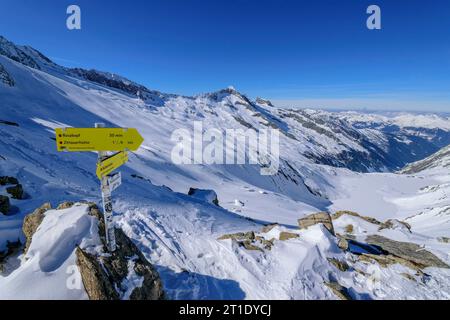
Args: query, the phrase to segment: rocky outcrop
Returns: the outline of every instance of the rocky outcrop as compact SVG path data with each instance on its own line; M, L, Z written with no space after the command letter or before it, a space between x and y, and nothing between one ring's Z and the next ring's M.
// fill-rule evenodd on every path
M25 217L22 230L26 238L25 248L24 249L24 253L27 253L28 249L30 245L34 234L42 222L45 217L45 212L51 209L51 203L46 203L40 207L30 214Z
M222 236L217 239L220 240L225 240L230 239L238 241L247 240L253 241L256 237L255 233L252 231L244 233L245 232L243 232L231 234L227 234Z
M334 227L332 221L331 215L325 212L318 212L320 213L312 214L310 215L305 217L298 220L299 228L302 229L306 229L311 226L318 224L323 224L328 231L330 231L331 234L335 235Z
M75 203L71 201L68 201L61 203L57 206L56 210L61 210L71 208Z
M14 254L18 252L22 246L22 243L19 241L21 240L18 240L14 242L6 241L6 251L0 252L0 273L4 272L3 271L3 265L7 258Z
M254 231L243 233L227 234L222 236L217 239L220 240L225 240L230 239L247 250L260 251L267 250L271 250L274 243L275 239L268 240L261 236L256 235Z
M14 185L19 184L19 182L16 178L7 176L1 176L0 179L0 184L1 186L10 185Z
M279 240L282 241L286 241L292 239L298 238L299 236L298 234L289 232L280 232L279 236Z
M280 225L276 223L272 224L269 224L264 226L261 231L263 233L267 233L269 232L274 228Z
M450 238L448 237L438 237L437 240L442 243L450 243Z
M380 231L384 229L402 229L411 232L411 226L407 223L406 222L395 219L390 219L380 225L379 230Z
M339 299L344 300L353 300L353 299L350 294L348 288L344 287L337 282L336 281L332 281L330 282L326 282L324 283Z
M275 107L274 106L270 100L265 99L258 97L257 96L256 101L257 104L271 107Z
M12 87L16 84L15 83L13 79L9 73L6 70L2 64L0 64L0 83L2 83L8 86Z
M339 219L341 216L346 215L352 216L355 217L360 218L370 223L381 226L383 223L374 218L365 216L363 216L355 212L351 211L347 211L343 210L345 211L339 211L335 212L332 216L332 219L335 220Z
M152 265L147 261L140 251L124 233L119 229L115 230L116 235L117 249L114 253L97 255L91 254L79 248L78 247L76 252L78 265L84 286L88 295L91 300L116 300L121 299L144 300L159 300L164 298L163 288L159 275ZM131 289L127 279L130 273L134 273L136 276L141 278L141 285Z
M345 215L356 217L375 225L379 226L379 231L386 229L403 229L411 232L411 226L406 222L395 219L390 219L384 222L382 222L374 218L366 216L363 216L355 212L351 211L338 211L332 215L332 220L336 220ZM348 230L344 230L350 234L353 232L353 226L348 224Z
M89 203L89 214L96 217L99 221L99 234L104 246L103 252L89 252L78 247L76 251L77 262L85 289L88 295L91 300L116 300L121 299L144 300L157 300L164 299L164 294L161 281L158 273L155 269L146 259L138 248L124 232L120 229L115 230L117 248L115 252L111 253L106 251L106 247L103 218L101 212L95 204ZM134 285L129 281L131 277L139 279L139 285Z
M450 268L449 266L437 257L432 253L424 249L420 246L416 244L404 242L395 241L384 237L379 235L371 235L366 238L366 242L371 245L374 245L379 247L384 251L388 253L393 256L398 257L407 261L415 265L419 268L433 267L442 268Z
M347 251L349 248L349 244L347 239L339 235L337 235L338 237L338 244L337 244L340 249L344 251Z
M11 195L13 199L22 200L24 197L24 192L23 188L21 184L17 184L17 185L10 187L6 188L6 192L10 194Z
M215 191L211 190L206 190L193 188L189 188L188 195L203 201L214 204L214 205L219 206L218 196L217 195Z
M338 260L340 259L332 258L327 258L328 261L338 269L343 272L349 271L350 267L345 261Z
M9 197L1 195L0 196L0 213L2 213L7 216L10 210L10 202Z

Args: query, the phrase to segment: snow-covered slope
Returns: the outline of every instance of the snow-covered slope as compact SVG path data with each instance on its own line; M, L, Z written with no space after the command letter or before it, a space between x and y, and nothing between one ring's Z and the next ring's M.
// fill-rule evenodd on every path
M300 231L296 229L297 219L314 212L341 209L355 210L382 220L393 218L404 219L434 207L440 193L422 188L440 183L435 176L410 177L386 173L362 174L335 167L346 167L360 171L388 170L401 167L410 159L418 160L437 150L450 136L448 128L431 124L410 128L399 126L395 130L361 127L340 114L319 111L278 109L263 99L252 101L232 88L193 97L187 97L157 92L119 76L97 71L73 70L58 66L30 47L19 47L1 38L0 65L14 82L12 86L0 81L0 176L16 177L24 187L27 196L23 200L11 199L12 216L0 215L0 251L6 250L7 241L24 240L21 230L24 217L46 201L55 205L66 200L99 202L99 182L95 175L96 153L56 153L53 129L59 127L91 127L99 121L111 126L137 128L146 140L141 149L130 155L130 162L122 168L123 184L114 194L115 221L136 243L161 274L169 298L292 299L323 299L336 297L325 283L339 282L349 288L352 298L448 298L448 272L439 270L429 271L447 284L439 292L434 281L424 284L425 289L417 289L419 284L407 282L394 270L389 269L380 281L384 286L395 276L392 288L386 285L380 297L356 271L340 272L327 260L334 258L352 263L354 254L337 249L338 240L319 225ZM260 175L261 165L176 165L170 160L174 143L170 138L175 129L185 128L192 132L194 121L202 121L204 129L211 128L277 128L281 131L279 172L272 176ZM35 260L18 256L20 267L8 275L0 275L0 297L50 297L37 289L24 296L20 284L26 283L30 270L38 271L42 279L54 273L54 279L63 279L64 268L48 270ZM217 239L225 234L253 231L266 241L279 238L281 231L300 235L287 241L275 240L271 250L249 250L234 241ZM435 246L436 238L450 236L448 231L433 226L423 231L426 236L417 238L445 262L449 263L448 249L443 245ZM187 194L189 188L210 189L217 193L220 207ZM83 291L74 296L63 288L51 298L85 298ZM36 251L48 252L47 241L42 241L38 232L35 244ZM260 231L264 225L276 222L282 224L269 233ZM67 212L69 217L84 219L78 210ZM440 197L439 207L450 206L449 199ZM75 243L90 237L88 233L79 233ZM394 150L409 155L396 161ZM65 235L55 234L55 239L66 240ZM6 187L0 186L0 194L7 195ZM395 285L406 288L404 292L394 290ZM51 228L50 218L41 228ZM411 222L414 228L424 224ZM71 263L69 255L62 263ZM36 288L43 289L37 279ZM428 201L415 200L422 196ZM61 218L62 225L70 223Z
M450 167L450 145L442 149L436 153L425 159L414 163L410 164L400 171L401 173L410 174L418 173L427 170L435 169L439 170L443 170Z

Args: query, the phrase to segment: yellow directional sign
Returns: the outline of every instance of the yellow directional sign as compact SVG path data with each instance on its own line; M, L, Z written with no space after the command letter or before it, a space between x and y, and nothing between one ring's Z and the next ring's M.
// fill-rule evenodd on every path
M121 166L125 164L128 160L128 153L126 152L119 152L114 155L98 163L97 166L96 174L99 179L103 179L102 178Z
M128 150L132 151L136 151L140 146L144 140L143 138L136 129L128 128L59 128L55 130L56 134L57 150L60 151L69 151L73 152L86 151L124 151Z

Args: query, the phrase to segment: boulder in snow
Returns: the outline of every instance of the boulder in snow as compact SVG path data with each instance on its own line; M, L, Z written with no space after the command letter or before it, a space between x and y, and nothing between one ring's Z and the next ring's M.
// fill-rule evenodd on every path
M6 215L9 213L10 209L10 202L9 197L1 195L0 196L0 212Z
M336 281L332 281L330 282L326 282L324 283L339 299L344 300L353 300L349 292L348 288L344 287L337 282Z
M424 249L420 246L416 244L412 243L395 241L384 237L379 235L371 235L366 238L366 242L371 245L374 245L379 247L384 251L396 257L398 257L408 261L414 264L419 268L433 267L442 268L450 268L449 266L437 257L432 253Z
M19 182L16 178L7 176L1 176L0 179L0 185L2 186L6 185L10 185L19 184Z
M218 196L217 195L215 191L211 190L207 190L192 188L190 188L188 194L189 195L200 200L219 206Z
M13 79L9 73L6 70L2 64L0 64L0 83L2 83L8 86L12 87L16 84L15 83Z
M298 238L299 236L298 234L289 232L280 232L279 236L279 240L282 241L286 241L292 239Z
M331 234L335 235L334 227L332 221L330 214L325 212L320 212L318 213L309 215L305 217L298 220L299 228L302 229L306 229L311 226L318 224L323 224L328 231L330 231Z
M21 184L17 184L17 185L10 187L7 188L6 191L8 193L12 196L13 199L22 200L24 197L24 192L23 188Z
M406 222L395 219L390 219L385 222L379 227L379 231L383 230L384 229L394 229L405 230L409 232L411 232L411 226L407 223Z

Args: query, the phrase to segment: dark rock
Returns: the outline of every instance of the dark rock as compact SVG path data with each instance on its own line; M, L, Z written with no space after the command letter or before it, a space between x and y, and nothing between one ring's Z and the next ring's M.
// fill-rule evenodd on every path
M19 124L15 122L3 120L0 119L0 124L2 124L12 126L19 127Z
M15 199L22 200L24 197L24 192L23 188L21 184L18 184L12 187L8 187L6 190L7 193L11 194L12 198Z
M255 240L256 237L254 232L252 231L244 233L227 234L222 236L217 239L220 240L225 240L229 239L236 240L248 240L252 241Z
M65 202L64 202L58 205L59 206L55 209L57 210L61 210L71 208L74 204L75 203L71 201L67 201Z
M280 232L279 239L281 241L286 241L292 239L298 238L299 236L299 235L295 233L285 232Z
M337 268L341 271L344 272L348 271L350 268L350 266L344 261L339 260L335 258L328 258L327 260Z
M349 244L347 240L343 237L339 236L338 238L339 238L338 242L338 246L341 250L346 251L349 249Z
M23 244L19 241L21 240L18 240L14 242L7 241L7 250L3 252L0 252L0 273L4 272L3 271L3 265L5 261L6 261L8 257L18 252L22 245Z
M351 211L339 211L334 214L333 213L332 219L335 220L339 218L344 215L347 215L360 218L370 223L381 226L383 223L374 218L365 216L363 216L355 212Z
M10 201L8 197L6 196L0 195L0 212L6 215L9 213L10 209Z
M19 182L16 178L7 176L1 176L0 179L0 185L4 186L5 185L15 185L19 184Z
M280 225L276 223L272 224L270 224L263 227L261 231L263 233L267 233L269 232L274 228Z
M2 83L8 86L13 87L15 84L14 80L1 63L0 64L0 83Z
M390 219L385 222L379 227L379 231L380 231L384 229L404 229L410 232L411 232L411 226L407 223L406 222L395 219Z
M436 239L440 242L445 243L450 243L450 238L448 237L439 237Z
M241 242L238 243L242 246L247 250L254 251L263 251L263 249L262 248L257 246L252 243L253 242L249 240L245 240Z
M319 212L321 213L312 214L298 220L299 228L302 229L306 229L311 226L318 224L322 224L326 227L325 228L329 230L331 234L335 235L334 227L332 221L330 214L329 214L325 212Z
M331 281L333 282L326 282L324 283L327 287L331 289L331 290L339 299L344 300L353 300L353 299L350 294L348 288L344 287L337 282L335 281Z
M424 249L416 244L404 242L395 241L378 235L371 235L366 238L366 242L369 244L378 246L383 250L394 256L399 257L405 260L412 262L420 268L432 267L443 268L450 268L447 264L442 261L432 253Z
M207 190L192 188L190 188L187 194L196 198L213 204L217 206L219 206L218 196L217 195L215 191L211 190Z

